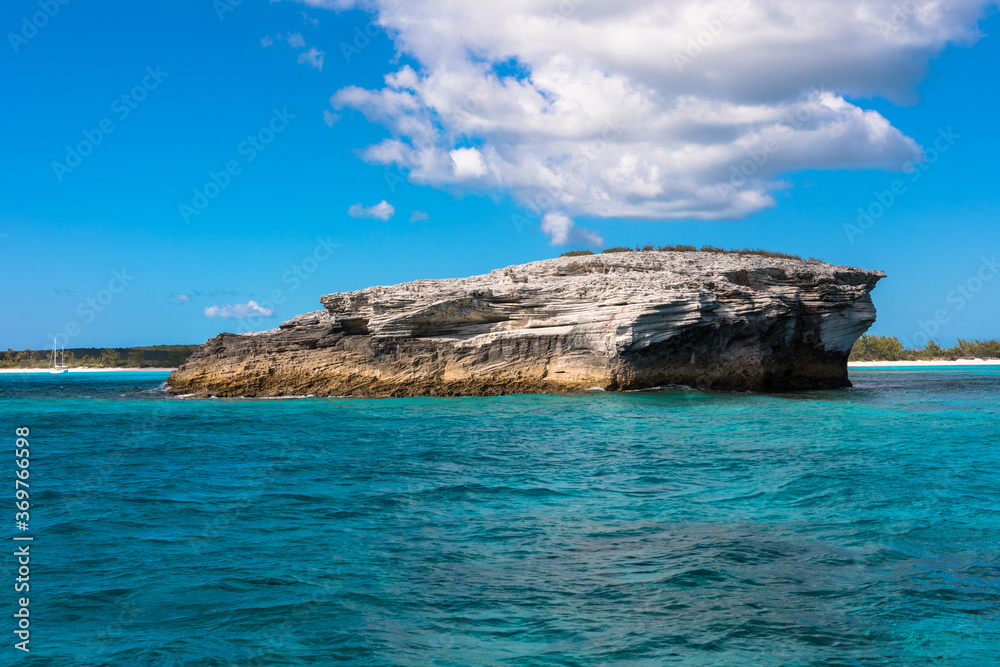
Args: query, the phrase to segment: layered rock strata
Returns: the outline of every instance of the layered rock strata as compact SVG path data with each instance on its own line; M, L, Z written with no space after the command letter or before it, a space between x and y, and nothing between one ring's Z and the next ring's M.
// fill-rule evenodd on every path
M294 395L341 396L447 396L569 392L590 389L629 390L678 385L717 390L776 391L849 387L846 362L854 341L874 323L876 312L869 294L884 273L841 266L752 255L691 252L637 252L552 259L499 269L483 275L460 279L427 280L327 295L319 299L325 309L297 316L273 330L249 334L222 334L209 340L167 380L170 392L200 396L251 397Z

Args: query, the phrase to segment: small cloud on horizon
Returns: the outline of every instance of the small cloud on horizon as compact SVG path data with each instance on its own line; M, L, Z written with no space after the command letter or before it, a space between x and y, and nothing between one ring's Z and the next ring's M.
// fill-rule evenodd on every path
M262 307L254 300L250 300L245 304L226 304L221 306L217 305L210 306L203 309L204 316L210 318L240 318L253 316L258 317L271 317L274 312L270 309Z
M414 210L410 217L410 222L426 221L430 219L430 217L428 213L418 210Z
M395 213L395 208L385 200L383 200L376 205L369 207L365 207L360 203L352 205L348 210L348 215L355 218L373 218L385 221L389 220Z

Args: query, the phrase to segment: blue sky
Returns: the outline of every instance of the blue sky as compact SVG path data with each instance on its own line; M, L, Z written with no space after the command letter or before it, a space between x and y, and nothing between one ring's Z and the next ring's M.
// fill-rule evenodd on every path
M898 134L879 154L860 146L858 157L774 157L772 174L752 192L774 201L730 216L723 209L665 215L684 185L649 195L609 191L618 208L604 209L567 192L551 210L572 219L572 229L546 227L525 208L532 191L517 183L518 165L489 181L490 146L525 156L535 141L513 134L468 134L443 149L477 149L485 158L462 173L457 152L450 172L407 161L380 162L369 147L405 134L404 121L423 118L421 110L400 112L357 93L386 88L385 75L406 70L425 78L442 66L428 46L386 18L340 3L255 2L245 0L223 12L211 3L51 2L42 28L24 28L40 10L40 3L13 0L2 11L3 158L0 176L0 269L5 283L0 348L46 348L57 333L68 348L200 342L225 330L270 328L298 313L319 309L319 295L422 278L458 277L557 255L570 247L681 243L776 249L889 273L873 295L880 317L872 332L920 340L921 329L950 345L957 338L1000 337L1000 271L990 262L1000 251L1000 199L996 163L1000 16L984 10L977 40L905 55L892 66L911 73L897 88L882 81L856 83L835 73L815 85L840 96L850 107L879 113ZM498 47L508 64L492 66L509 84L544 81L543 68L529 66L536 54ZM910 139L924 149L915 173L899 172ZM762 105L803 98L760 88L751 93ZM876 212L895 182L894 200L861 229L858 208ZM251 300L272 315L250 321L219 316L252 312ZM363 215L384 200L393 210L390 218ZM67 155L83 141L85 156Z

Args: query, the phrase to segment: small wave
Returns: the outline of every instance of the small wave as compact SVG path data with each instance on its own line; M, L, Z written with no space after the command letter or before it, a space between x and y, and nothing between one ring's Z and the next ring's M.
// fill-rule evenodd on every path
M316 397L313 393L306 395L290 395L276 396L254 397L239 397L247 400L290 400Z
M670 384L666 385L661 385L647 388L639 389L626 390L622 393L634 393L655 392L671 390L677 390L697 392L706 391L689 385L679 384Z

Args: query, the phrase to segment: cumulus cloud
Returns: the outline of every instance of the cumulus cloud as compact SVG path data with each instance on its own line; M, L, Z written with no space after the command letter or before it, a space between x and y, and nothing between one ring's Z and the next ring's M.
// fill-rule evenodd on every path
M315 47L311 47L306 51L298 55L298 60L299 64L307 64L321 71L322 70L325 52L317 50Z
M331 127L339 120L340 116L331 112L328 110L323 110L323 119L326 124Z
M287 38L288 44L294 48L300 48L305 46L305 42L303 36L298 33L288 33Z
M331 97L334 108L354 108L391 131L392 136L362 152L369 162L399 165L416 183L508 191L541 218L547 213L595 217L737 219L773 205L784 174L798 169L902 169L923 157L921 147L878 113L846 100L878 96L910 102L929 60L949 43L972 44L978 37L977 22L988 3L981 0L951 0L947 3L913 0L636 0L625 2L514 0L475 3L447 0L305 0L308 4L339 9L353 7L378 10L377 22L413 62L386 76L382 89L346 87ZM555 238L565 226L560 217L547 224Z
M480 177L487 173L486 166L481 153L475 148L459 148L449 152L455 177L459 179Z
M575 222L564 213L556 211L547 213L542 217L541 230L550 236L552 245L584 244L593 247L603 245L603 239L593 231L575 228Z
M385 200L383 200L376 205L369 207L365 207L360 203L354 204L348 209L348 213L351 217L358 218L372 218L387 221L395 214L395 208Z
M414 210L411 214L410 218L410 222L415 222L426 221L430 219L430 217L428 213L418 210Z
M259 317L271 317L273 313L271 309L266 308L259 306L257 302L253 300L249 300L246 304L239 303L235 304L229 304L220 306L216 305L203 308L203 315L210 318L230 318Z

